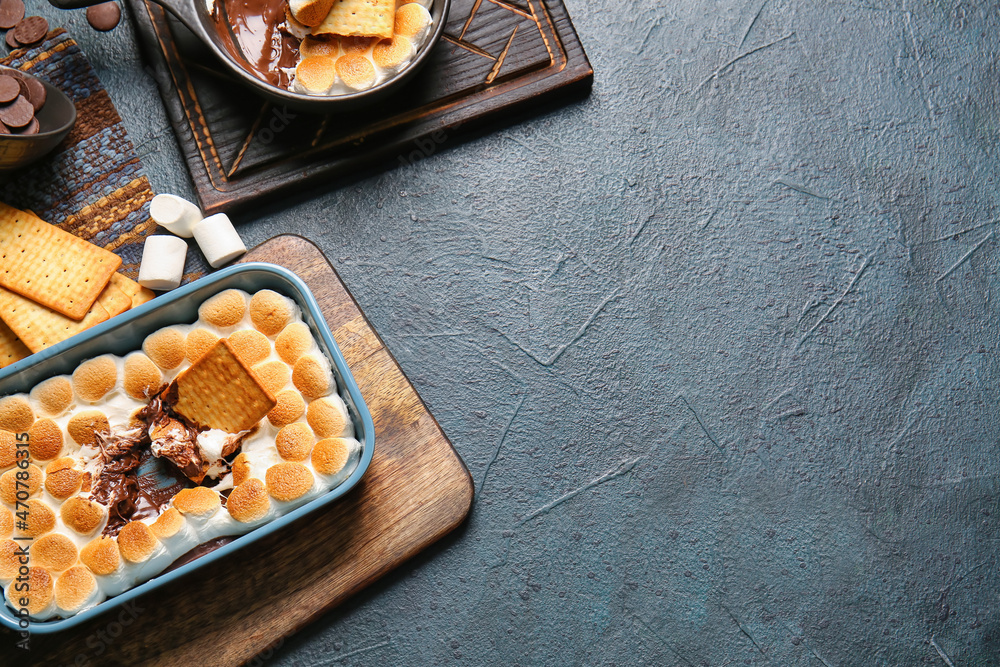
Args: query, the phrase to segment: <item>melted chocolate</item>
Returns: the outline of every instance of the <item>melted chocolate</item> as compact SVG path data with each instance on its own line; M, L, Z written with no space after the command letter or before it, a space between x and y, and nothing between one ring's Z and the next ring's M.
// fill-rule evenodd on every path
M198 545L192 549L178 557L171 565L164 570L164 573L174 570L207 554L235 540L239 536L221 536Z
M223 45L237 63L256 77L276 86L287 88L290 78L281 68L295 68L298 58L299 40L281 28L285 23L285 10L288 0L216 0L212 16Z

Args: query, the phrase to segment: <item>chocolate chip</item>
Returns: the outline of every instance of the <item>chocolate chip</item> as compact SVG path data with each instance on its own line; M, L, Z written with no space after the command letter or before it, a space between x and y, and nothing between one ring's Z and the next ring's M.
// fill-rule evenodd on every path
M32 118L30 122L23 128L13 130L11 133L21 135L33 135L38 133L40 129L40 126L37 118Z
M10 76L0 75L0 104L5 104L13 101L20 93L20 88L18 80Z
M47 20L39 16L30 16L20 21L14 28L14 38L23 46L31 46L41 41L47 33L49 28ZM10 0L1 0L5 2Z
M21 46L14 37L14 32L11 30L7 30L5 37L5 42L10 49L14 50L22 47Z
M30 102L23 96L18 96L14 101L0 108L0 121L11 128L22 128L28 125L34 116L34 111Z
M86 11L86 18L91 27L99 31L109 31L115 28L119 24L121 16L121 10L116 2L110 1L88 7Z
M15 27L24 17L25 11L25 7L22 0L0 0L0 28L5 29L9 29Z
M47 98L47 93L45 88L41 81L33 77L29 78L26 77L23 81L27 90L26 96L36 113L42 108Z

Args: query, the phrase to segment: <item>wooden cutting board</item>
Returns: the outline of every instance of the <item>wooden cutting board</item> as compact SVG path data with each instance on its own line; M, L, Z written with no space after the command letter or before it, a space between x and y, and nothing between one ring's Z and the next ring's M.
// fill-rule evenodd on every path
M299 236L282 235L253 249L242 261L267 261L295 271L311 288L348 363L374 419L376 438L374 460L359 485L340 501L236 553L191 574L167 590L153 592L66 633L32 636L30 655L15 649L15 634L5 631L0 637L0 664L111 665L239 665L267 650L456 528L470 511L474 488L469 472L326 258L315 245Z

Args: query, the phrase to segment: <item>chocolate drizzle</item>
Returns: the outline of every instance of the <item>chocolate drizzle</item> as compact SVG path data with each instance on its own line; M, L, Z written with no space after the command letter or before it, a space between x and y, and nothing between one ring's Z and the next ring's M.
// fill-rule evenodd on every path
M295 67L298 60L299 41L285 29L285 11L288 0L216 0L213 12L213 19L223 45L238 64L255 76L273 85L285 88L289 85L289 75L282 69Z

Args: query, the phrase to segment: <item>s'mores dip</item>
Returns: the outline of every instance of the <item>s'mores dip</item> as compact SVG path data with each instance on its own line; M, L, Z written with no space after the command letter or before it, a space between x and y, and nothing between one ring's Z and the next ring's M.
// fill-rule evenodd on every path
M346 480L359 462L362 450L330 364L293 300L269 289L250 293L229 288L201 303L195 323L166 326L146 336L140 348L123 356L104 355L81 362L71 374L47 378L25 393L0 397L0 583L9 606L28 609L35 620L70 617L157 575L176 561L185 562L206 543L239 536L315 498ZM27 576L30 593L15 591L16 582ZM22 569L27 552L28 573Z
M314 96L338 96L367 90L397 75L427 46L433 30L434 20L431 14L432 0L208 0L208 6L225 47L253 75L271 84L297 93Z

